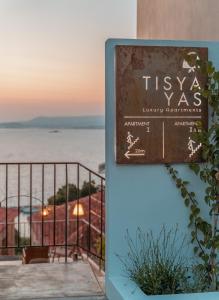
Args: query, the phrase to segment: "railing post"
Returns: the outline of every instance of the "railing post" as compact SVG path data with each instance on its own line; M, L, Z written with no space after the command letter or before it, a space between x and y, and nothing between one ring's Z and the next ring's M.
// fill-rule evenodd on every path
M53 223L53 243L55 247L56 243L56 164L54 164L54 190L53 205L53 218L54 216Z
M8 247L8 164L6 164L6 196L5 194L6 198L5 196L6 202L6 213L5 217L6 225L6 230L5 245L7 249Z
M103 180L101 177L101 214L100 212L101 218L101 225L100 223L101 231L101 235L100 248L101 246L100 253L100 258L101 256L100 263L100 269L101 269L103 258Z
M42 164L42 209L41 213L42 217L41 224L42 222L42 226L41 235L42 233L41 240L41 246L45 245L44 244L44 216L43 212L44 208L44 164Z
M65 217L66 215L65 220L65 263L67 263L67 256L68 240L68 166L66 163L65 167L66 171L65 169L66 175L66 194L65 211Z
M32 244L32 164L30 164L30 247Z
M77 247L79 247L79 206L80 190L80 175L79 162L77 165Z
M88 221L89 225L88 223L88 249L89 253L91 250L91 173L89 170L89 196L88 211L89 215L88 216L89 220Z
M20 247L20 164L18 164L18 238L17 245L19 249Z

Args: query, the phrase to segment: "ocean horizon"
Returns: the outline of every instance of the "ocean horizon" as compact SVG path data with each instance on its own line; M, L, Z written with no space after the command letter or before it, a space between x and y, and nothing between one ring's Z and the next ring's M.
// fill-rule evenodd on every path
M0 128L0 139L1 143L0 158L0 162L46 162L50 161L55 162L79 162L96 172L98 171L98 166L105 161L105 139L104 135L105 131L104 129L57 129L57 130L41 128L24 128L20 129L16 128L12 129L5 129Z
M99 165L105 162L105 129L64 129L60 130L40 129L35 128L33 129L0 129L0 139L1 143L0 158L0 163L39 162L79 162L98 174L98 169ZM9 186L8 195L10 199L7 206L17 206L17 166L10 166L8 172ZM33 166L33 196L37 198L41 198L41 188L42 172L40 167ZM45 170L45 201L53 194L53 166L47 166ZM29 167L22 166L21 171L21 194L29 195ZM5 197L5 166L0 166L0 203ZM60 169L57 175L57 189L65 184L65 173ZM76 183L76 174L73 170L69 172L69 183ZM88 180L88 172L81 172L80 179L81 184L84 180ZM21 205L28 205L30 200L26 197L21 198ZM37 202L33 201L33 204L40 204ZM98 182L97 178L93 178Z

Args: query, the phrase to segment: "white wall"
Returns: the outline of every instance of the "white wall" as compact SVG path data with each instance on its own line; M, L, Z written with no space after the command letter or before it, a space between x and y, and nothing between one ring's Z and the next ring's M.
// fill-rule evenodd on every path
M218 24L219 20L219 0L138 0L137 17L137 37L147 39L174 39L179 40L183 39L190 40L219 40L219 34Z

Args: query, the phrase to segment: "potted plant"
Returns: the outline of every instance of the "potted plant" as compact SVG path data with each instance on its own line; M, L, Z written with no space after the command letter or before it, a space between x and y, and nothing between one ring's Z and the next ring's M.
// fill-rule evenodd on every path
M186 253L187 248L186 237L182 238L177 227L174 229L167 230L165 226L164 226L156 237L152 231L146 232L139 228L137 230L135 240L132 239L128 231L126 235L127 247L128 251L125 257L118 256L124 268L125 275L139 287L144 294L148 296L153 295L169 295L187 293L196 293L209 291L211 287L211 283L208 277L208 273L200 267L200 265L192 259L188 259Z

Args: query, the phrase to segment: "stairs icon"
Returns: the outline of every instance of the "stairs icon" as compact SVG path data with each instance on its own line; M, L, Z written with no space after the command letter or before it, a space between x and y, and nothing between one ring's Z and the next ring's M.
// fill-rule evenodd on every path
M138 137L128 146L128 150L129 150L139 141L139 137Z
M202 144L200 143L189 155L190 158L201 148Z

